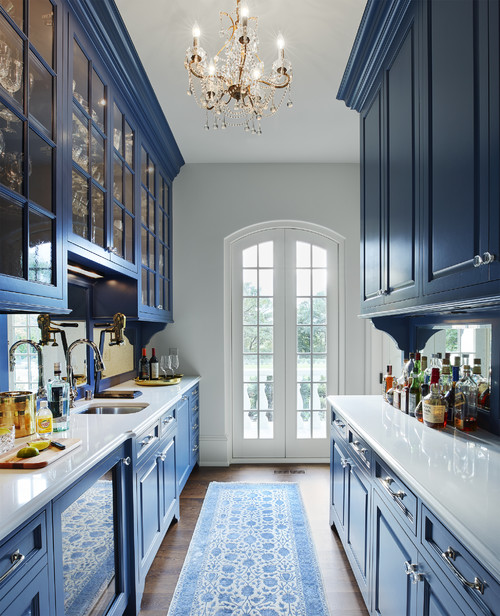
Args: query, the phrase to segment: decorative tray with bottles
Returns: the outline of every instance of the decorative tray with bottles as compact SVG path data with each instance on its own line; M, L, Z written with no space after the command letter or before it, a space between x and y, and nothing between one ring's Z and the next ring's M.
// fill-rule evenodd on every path
M144 380L137 377L135 379L136 383L141 386L164 386L175 385L181 382L181 380L184 375L180 374L177 374L171 377L161 378L154 380Z

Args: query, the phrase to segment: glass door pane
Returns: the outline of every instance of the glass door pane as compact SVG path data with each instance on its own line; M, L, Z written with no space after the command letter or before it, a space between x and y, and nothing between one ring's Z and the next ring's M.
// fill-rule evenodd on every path
M115 522L116 518L113 470L101 477L65 509L61 512L64 602L65 616L87 616L106 613L107 609L117 594L116 557L117 535Z

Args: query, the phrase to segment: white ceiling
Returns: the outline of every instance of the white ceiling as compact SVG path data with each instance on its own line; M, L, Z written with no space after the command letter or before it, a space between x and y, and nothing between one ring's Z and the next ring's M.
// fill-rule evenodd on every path
M286 42L286 55L292 63L294 75L292 87L293 108L281 107L276 115L262 121L262 136L247 134L238 126L224 131L204 130L205 114L187 94L188 81L184 63L185 51L192 41L191 29L195 21L201 28L201 44L209 55L213 55L222 47L219 35L219 11L233 12L237 0L115 0L158 98L186 163L257 162L312 163L357 162L359 158L359 114L346 108L343 102L336 100L336 95L365 5L365 0L248 0L250 15L259 17L260 55L268 69L276 55L276 36L281 30Z

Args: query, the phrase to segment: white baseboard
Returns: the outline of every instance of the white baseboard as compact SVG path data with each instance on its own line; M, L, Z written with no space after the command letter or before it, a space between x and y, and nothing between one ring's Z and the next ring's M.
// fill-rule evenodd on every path
M199 466L216 466L227 467L230 463L228 448L228 439L226 435L222 435L218 436L208 436L200 437L200 457Z

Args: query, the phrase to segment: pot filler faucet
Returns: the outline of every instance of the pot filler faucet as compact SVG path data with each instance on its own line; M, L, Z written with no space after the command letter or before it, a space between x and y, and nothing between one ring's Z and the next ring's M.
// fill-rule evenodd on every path
M79 339L70 344L66 354L67 376L68 383L70 384L70 408L74 407L74 403L77 393L71 360L71 354L74 348L80 344L84 344L90 347L94 353L94 371L96 375L96 381L97 379L97 375L105 369L102 357L98 347L93 341L86 339Z
M10 371L13 372L15 365L15 352L18 347L24 344L30 345L37 351L38 365L38 390L37 395L40 399L46 397L46 392L44 384L44 374L43 367L42 348L40 344L28 339L20 340L16 342L10 347L9 354L9 361Z

